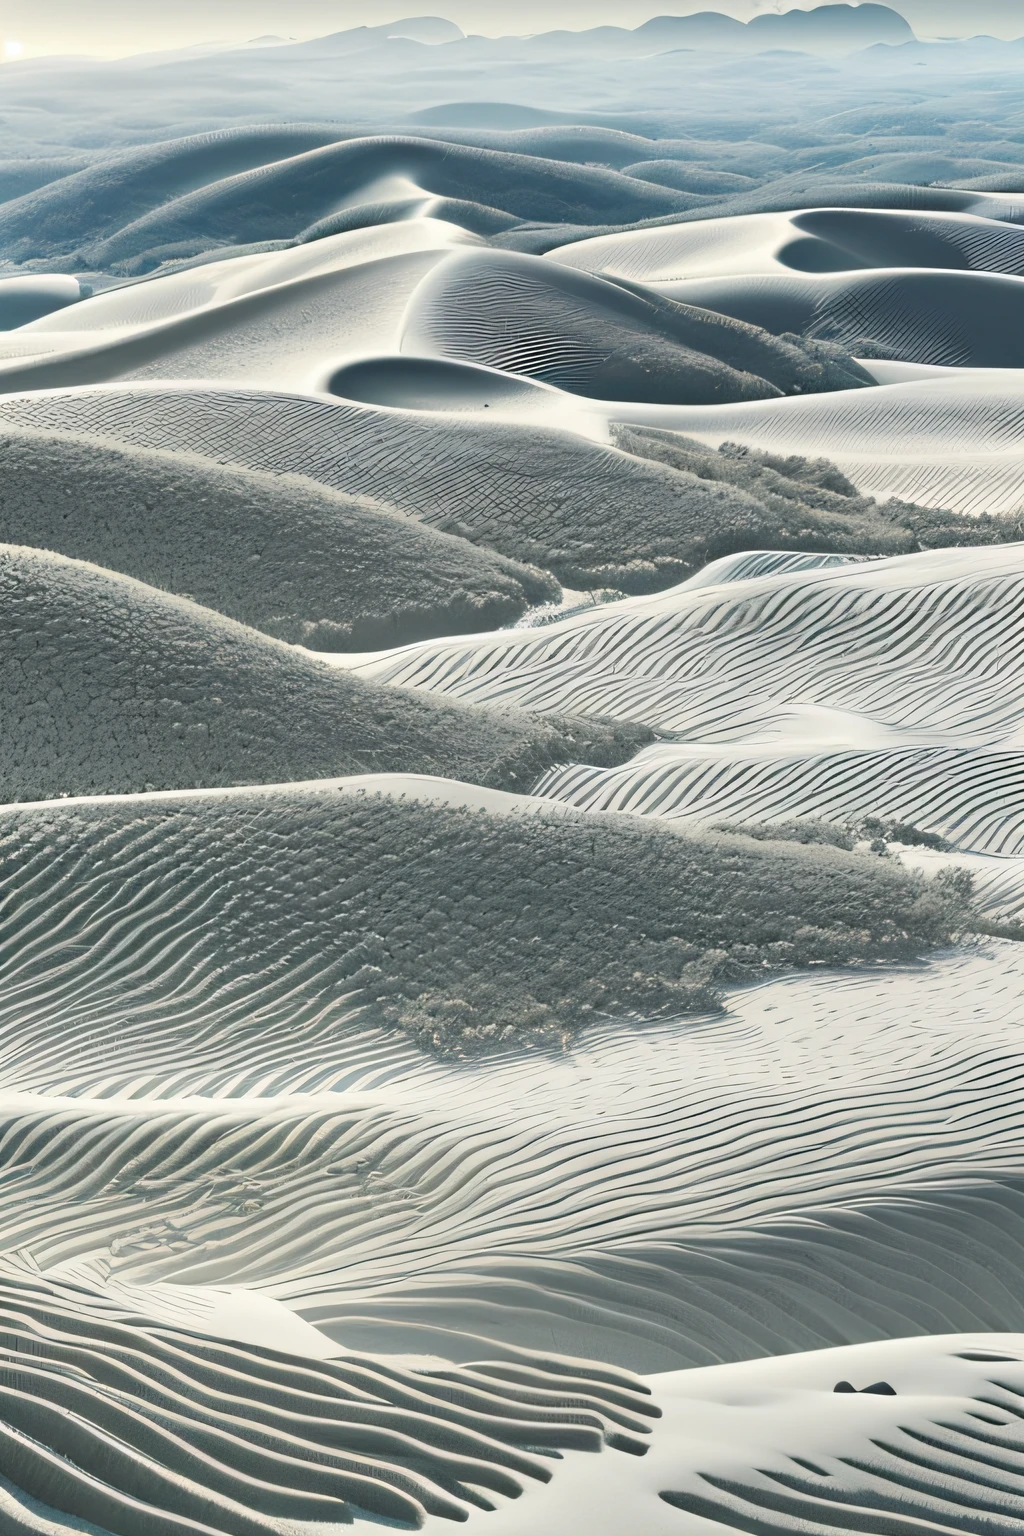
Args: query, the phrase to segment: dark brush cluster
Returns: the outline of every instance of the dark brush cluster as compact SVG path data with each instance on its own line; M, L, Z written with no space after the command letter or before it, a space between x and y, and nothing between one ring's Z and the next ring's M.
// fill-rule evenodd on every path
M370 802L351 839L366 850L360 896L374 925L359 980L391 1020L432 1049L458 1053L494 1044L523 1041L560 1046L598 1013L683 1013L718 1009L717 983L797 967L909 958L971 926L968 881L924 881L892 862L825 846L678 831L655 823L621 816L499 817L451 808L407 806L398 818L385 802ZM374 866L389 842L393 848L394 875L382 881Z

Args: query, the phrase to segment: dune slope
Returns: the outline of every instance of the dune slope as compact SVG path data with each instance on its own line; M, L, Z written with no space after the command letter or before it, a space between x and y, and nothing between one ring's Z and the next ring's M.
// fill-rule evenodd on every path
M386 775L362 794L312 787L179 799L113 800L5 811L0 819L10 916L1 942L6 956L7 1082L60 1068L38 1032L44 1017L80 1040L76 1072L114 1069L118 1052L133 1056L132 1071L148 1070L188 1037L191 1061L218 1050L225 1032L256 1058L291 1031L296 1040L370 1000L425 1047L455 1052L509 1042L562 1043L600 1012L715 1011L715 977L761 976L773 968L906 957L942 943L971 920L960 888L943 880L929 884L894 863L828 848L678 832L655 821L541 811L524 814L442 803L445 786L426 779L413 800L390 793ZM55 965L43 932L60 923L67 963Z
M106 440L8 430L0 441L0 541L46 549L107 568L204 605L270 635L320 650L373 649L437 635L488 629L518 618L529 604L557 599L557 584L541 573L429 528L374 501L327 490L307 481L226 468L182 455L116 447Z
M552 761L595 751L616 761L644 739L644 728L552 721L440 706L398 690L367 685L205 608L79 561L8 544L0 553L0 585L7 665L4 674L6 728L0 772L5 801L74 794L312 778L371 770L443 771L488 783L524 788Z
M781 393L860 387L870 381L850 357L840 352L813 354L794 341L776 339L762 329L729 322L690 305L667 300L639 287L568 272L536 257L474 250L441 261L421 282L409 301L400 340L404 352L441 355L533 376L582 395L657 403L703 404L771 398Z

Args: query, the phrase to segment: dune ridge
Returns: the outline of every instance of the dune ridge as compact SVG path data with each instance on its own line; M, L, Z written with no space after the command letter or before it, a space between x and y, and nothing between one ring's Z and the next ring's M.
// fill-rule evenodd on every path
M516 713L454 709L345 676L322 662L198 605L80 561L23 547L1 547L0 581L9 664L6 674L8 722L0 779L7 800L263 780L272 782L335 775L341 770L433 770L446 764L484 782L527 788L543 767L568 753L630 754L649 735L644 728L535 719Z
M0 541L43 548L107 568L194 601L277 638L319 649L367 649L460 631L484 630L518 619L532 603L558 601L558 585L541 573L429 528L376 501L326 491L307 482L223 468L175 453L113 447L109 441L8 429L0 442L4 479L0 495Z
M1024 93L1003 0L980 0L969 21L1007 36L928 39L884 5L830 5L742 22L712 13L572 31L523 11L519 36L480 37L439 16L105 59L68 55L5 61L0 160L0 1431L0 1531L37 1536L287 1536L464 1526L502 1536L1017 1532L1022 1505L1024 840L1022 756Z
M193 1068L232 1056L250 1033L258 1051L316 1045L329 1061L331 1036L366 1005L430 1049L459 1053L511 1041L559 1047L598 1013L715 1011L718 977L759 976L783 966L901 959L949 942L952 934L975 926L964 890L941 877L931 883L881 860L828 849L677 832L654 821L546 813L535 799L524 816L461 803L445 785L384 778L368 780L365 793L339 795L331 786L153 800L100 798L3 811L6 886L14 909L4 944L8 958L7 1038L2 1054L9 1083L51 1093L62 1074L63 1045L46 1042L57 1021L80 1041L76 1072L109 1073L131 1037L140 1074L172 1061L187 1040ZM501 891L490 890L486 871L497 863L504 873ZM771 893L781 879L789 889L782 905ZM55 946L48 935L56 922L63 935Z

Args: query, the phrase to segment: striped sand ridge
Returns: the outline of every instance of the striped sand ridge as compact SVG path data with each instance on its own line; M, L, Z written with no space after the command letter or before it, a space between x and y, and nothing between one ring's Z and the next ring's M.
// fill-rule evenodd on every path
M957 268L1024 276L1024 232L1019 225L971 213L908 212L884 209L820 208L791 213L743 214L728 218L709 217L690 224L596 236L549 251L550 259L584 271L601 272L646 283L679 281L690 278L801 272L826 272L863 268Z
M909 969L781 979L731 994L725 1020L597 1023L564 1058L505 1051L487 1063L434 1063L375 1029L339 1031L329 1046L344 1093L318 1094L267 1099L137 1100L71 1098L4 1097L0 1210L7 1247L48 1277L93 1285L142 1307L149 1287L178 1289L188 1319L193 1287L247 1286L287 1304L346 1349L471 1360L497 1344L587 1355L639 1370L834 1345L854 1338L999 1326L1000 1316L1021 1322L1013 1272L1024 1228L1024 1169L1015 1100L1022 1070L1015 1028L1024 976L1016 946L996 942ZM264 1044L253 1028L235 1050L251 1066Z
M730 440L777 454L830 458L865 495L896 498L971 515L1020 512L1024 394L1016 370L978 369L837 394L726 406L672 406L585 401L554 392L549 423L532 411L492 423L482 412L448 414L333 400L318 394L284 394L272 389L111 385L0 396L0 420L43 430L85 433L144 448L165 448L278 474L301 474L338 490L404 506L426 521L441 525L518 524L530 533L550 516L538 476L527 473L524 454L542 456L545 480L573 516L579 478L585 477L600 508L627 494L641 504L664 491L644 483L654 472L642 461L609 448L610 424L618 420L676 430L713 448Z
M1015 1529L1021 1513L1021 1335L968 1333L833 1349L807 1356L637 1378L590 1362L513 1351L460 1366L410 1369L351 1354L318 1360L219 1340L124 1313L81 1288L13 1272L0 1282L7 1364L0 1368L0 1432L20 1482L0 1481L0 1508L11 1533L60 1531L68 1505L87 1514L75 1528L131 1536L136 1532L326 1533L352 1527L449 1528L451 1523L557 1532L567 1517L615 1527L633 1511L656 1533L688 1528L687 1514L729 1528L828 1531L882 1519L890 1529L959 1531Z
M995 915L1018 910L1015 856L1024 848L1024 807L1018 739L1022 705L1014 686L1018 650L1018 545L991 550L944 552L747 577L727 566L717 587L698 579L666 594L585 612L538 630L407 649L359 662L371 676L483 702L499 697L533 708L589 709L643 719L665 738L614 770L556 765L537 782L535 793L585 810L620 811L695 822L776 822L809 816L852 825L874 816L919 826L944 837L958 850L1010 859L977 871L977 894Z
M890 745L1012 745L1022 712L1013 666L1020 644L1019 610L1014 596L1024 578L1024 545L943 551L822 569L798 570L710 586L687 586L572 616L534 633L517 631L407 647L341 663L368 677L480 702L499 697L531 709L574 708L643 720L670 739L740 744L778 740L787 715L807 716L806 739L829 734L836 713L865 718Z
M118 1536L209 1531L280 1536L342 1530L359 1518L415 1530L428 1520L465 1523L471 1509L488 1510L552 1479L551 1458L565 1448L598 1453L606 1444L642 1456L657 1408L641 1382L606 1367L535 1357L420 1373L352 1355L316 1361L151 1324L76 1286L16 1272L0 1276L0 1317L6 1358L0 1363L0 1432L5 1448L4 1471L17 1474L17 1488L0 1483L0 1502L7 1531L40 1531L38 1504L78 1515Z
M480 38L441 17L114 57L92 15L93 59L68 19L62 57L7 58L0 129L0 1093L0 1536L313 1536L462 1527L494 1536L1009 1536L1024 1529L1024 299L1023 44L982 5L966 25L1007 36L936 40L883 4Z
M838 395L731 406L676 409L665 426L713 446L729 440L778 454L826 456L848 474L861 492L883 499L893 497L973 515L1020 512L1024 407L1017 371L980 369L941 378L886 384L876 389Z

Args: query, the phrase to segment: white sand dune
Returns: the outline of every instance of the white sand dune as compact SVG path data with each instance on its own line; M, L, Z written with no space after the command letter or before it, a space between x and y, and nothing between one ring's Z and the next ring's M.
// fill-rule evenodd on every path
M816 372L795 343L784 343L763 331L667 303L652 293L569 270L536 256L481 250L438 263L413 292L402 325L401 348L414 354L442 356L535 377L585 396L674 404L763 399L797 390L851 388L866 382L852 361L837 354L830 373L818 363Z
M907 212L887 209L819 208L790 213L769 213L705 219L683 225L596 236L559 247L548 253L549 259L583 270L649 283L737 275L838 272L866 267L955 268L1018 275L1024 274L1024 228L971 213Z
M646 473L634 458L588 448L582 438L606 445L612 420L662 427L715 447L732 440L775 453L829 457L863 493L973 514L1019 511L1024 460L1020 444L1024 383L1017 370L975 370L810 398L695 407L584 401L565 392L551 392L550 415L539 413L527 389L494 403L495 424L529 426L552 437L521 451L502 441L482 409L447 412L441 423L436 412L259 389L160 384L41 390L0 396L0 418L29 427L102 435L127 444L196 453L219 462L280 473L302 473L333 488L398 504L411 493L424 520L444 523L448 517L471 528L488 506L502 522L517 508L533 521L545 504L527 457L543 451L561 506L568 497L587 503L578 485L585 474L589 498L609 496L609 513L625 493L636 499L649 494L637 483ZM488 469L470 493L462 466L475 461ZM371 448L384 433L391 439L386 466ZM344 432L348 452L340 458L334 445ZM429 442L434 462L423 458Z
M125 377L245 379L280 386L308 387L334 359L352 351L386 349L393 343L408 295L438 257L453 244L472 243L476 238L454 225L427 218L348 232L277 253L247 255L97 294L65 312L0 335L0 388L39 388Z
M427 1374L350 1356L325 1361L233 1344L150 1323L77 1287L14 1273L0 1279L0 1301L11 1360L0 1382L0 1434L5 1444L5 1470L17 1472L18 1487L0 1486L0 1509L8 1532L54 1529L40 1520L60 1510L96 1521L111 1533L217 1531L273 1536L339 1532L360 1518L410 1529L434 1520L465 1522L471 1509L488 1511L501 1504L551 1480L548 1460L562 1450L643 1454L659 1412L646 1385L626 1374L581 1361L549 1361L537 1356Z
M782 978L731 993L726 1019L594 1024L569 1055L505 1053L471 1063L442 1063L364 1022L322 1034L318 1054L298 1048L274 1064L266 1038L241 1029L233 1049L235 1074L207 1069L207 1084L235 1098L173 1098L201 1081L139 1039L132 1046L137 1084L149 1066L146 1098L124 1103L125 1066L99 1080L84 1064L65 1075L65 1098L7 1094L2 1149L8 1173L0 1203L6 1231L45 1273L123 1287L173 1286L247 1286L282 1301L347 1349L471 1360L498 1344L593 1356L639 1370L719 1361L874 1337L1017 1325L1023 1320L1015 1274L1024 1221L1019 1117L1013 1112L1021 1065L1016 1023L1024 978L1017 946L996 942L918 967Z
M1017 368L1024 359L1019 339L1024 301L1024 279L1019 275L906 267L882 267L863 272L697 279L658 285L658 291L675 300L703 307L779 334L795 333L829 340L854 352L935 366Z
M639 1516L645 1530L749 1529L830 1532L882 1521L887 1530L1012 1530L1020 1519L1021 1335L962 1333L830 1349L792 1357L637 1377L593 1362L509 1351L456 1368L410 1369L348 1354L328 1360L223 1342L139 1316L81 1288L15 1271L4 1274L0 1300L8 1331L25 1362L2 1391L3 1433L25 1489L0 1483L0 1506L8 1531L46 1536L66 1528L60 1509L100 1518L109 1532L210 1530L288 1536L358 1527L520 1529L556 1534L570 1518L606 1536L621 1536ZM74 1530L97 1531L97 1525L75 1519Z
M481 702L499 696L533 708L583 708L640 719L683 740L722 743L779 742L787 714L809 714L804 742L814 741L818 710L826 742L844 714L865 718L889 745L1012 745L1023 713L1014 660L1020 643L1017 593L1024 578L1024 545L946 550L822 569L792 570L710 586L689 586L575 615L535 632L514 631L445 642L426 642L368 658L348 657L340 663L368 677Z
M504 1347L459 1367L425 1361L419 1370L349 1352L319 1359L313 1351L225 1341L140 1314L122 1299L22 1264L6 1264L0 1282L0 1301L11 1360L0 1383L0 1420L9 1466L19 1481L0 1484L0 1512L12 1533L66 1530L61 1511L88 1518L73 1528L117 1532L209 1529L277 1536L374 1524L437 1528L484 1519L488 1528L561 1531L567 1517L617 1536L639 1515L652 1531L723 1528L829 1531L884 1520L887 1529L1012 1530L1020 1517L1021 1335L969 1332L834 1348L782 1358L639 1376L595 1362Z
M1024 1529L1024 1040L1024 182L1018 42L917 42L894 10L866 4L756 18L658 18L642 26L483 39L438 18L130 59L8 62L0 157L0 1536L323 1536L388 1528L573 1536L1009 1535Z
M9 276L0 278L0 332L16 327L22 327L48 314L81 301L87 294L79 280L70 276L41 275L37 276Z
M678 408L659 424L714 446L729 439L780 454L824 455L841 467L862 492L883 499L889 496L971 514L1019 511L1022 505L1021 419L1024 406L1020 374L1013 370L978 370L971 373L885 385L877 389L797 400L792 399L731 407Z
M1024 851L1024 762L1019 751L1024 703L1016 686L1021 545L801 569L793 564L763 575L726 567L719 585L707 584L715 570L664 594L579 613L539 630L410 647L344 663L366 676L479 702L501 699L529 708L597 711L642 720L670 738L612 770L556 766L538 782L535 792L584 809L615 810L699 822L772 822L805 816L855 823L874 815L929 828L962 850L1010 857ZM1014 874L983 879L993 912L1015 911Z

